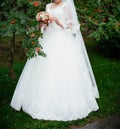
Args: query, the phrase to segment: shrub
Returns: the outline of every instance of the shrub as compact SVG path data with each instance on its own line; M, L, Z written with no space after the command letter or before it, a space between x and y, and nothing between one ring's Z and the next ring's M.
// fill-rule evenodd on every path
M120 2L119 0L113 1L115 0L103 0L105 1L97 0L99 1L93 0L87 0L89 1L80 2L81 6L78 6L78 11L80 14L80 18L82 22L83 26L80 27L83 28L86 24L84 23L87 23L87 27L90 29L88 30L92 30L92 33L87 37L91 37L95 39L96 39L97 44L101 50L107 54L108 55L114 57L120 57L120 41L119 43L120 37L120 16L119 18L120 12Z

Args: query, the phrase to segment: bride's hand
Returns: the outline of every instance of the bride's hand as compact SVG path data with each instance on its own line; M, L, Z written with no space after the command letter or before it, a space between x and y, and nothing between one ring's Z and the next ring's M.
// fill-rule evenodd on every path
M55 21L57 25L58 25L62 28L64 29L63 25L62 25L56 17L52 17L53 21Z
M48 26L46 24L42 23L40 23L40 27L42 30L46 30Z
M71 23L67 25L67 29L72 29L72 24Z
M52 17L52 20L56 22L60 21L55 17Z

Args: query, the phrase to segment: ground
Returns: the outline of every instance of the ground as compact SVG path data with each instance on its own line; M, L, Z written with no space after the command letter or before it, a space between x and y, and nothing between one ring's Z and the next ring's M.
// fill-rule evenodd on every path
M120 112L119 104L120 106L120 80L119 82L120 76L120 61L116 59L109 58L105 56L98 50L96 45L94 41L86 41L86 45L88 52L88 53L93 70L97 83L100 94L100 98L97 101L100 108L97 112L94 112L90 113L88 117L84 119L68 122L47 121L41 120L33 120L30 116L23 112L18 112L13 109L9 105L15 88L19 77L24 66L25 62L25 58L23 59L16 58L15 62L14 63L14 70L17 78L11 79L8 74L7 61L7 56L1 57L1 61L2 61L0 68L0 120L0 125L1 129L79 129L79 128L84 126L84 125L89 125L89 127L92 126L88 123L93 123L92 125L94 126L98 126L105 122L101 120L109 116L113 116L104 121L107 122L111 120L116 119L117 118L112 115L117 114ZM88 128L91 129L102 129L100 128L95 128L91 127L93 128ZM80 128L82 129L89 129L85 126L85 128ZM108 128L104 126L104 128L108 129ZM114 122L117 123L117 120ZM113 125L112 120L111 122ZM114 128L117 129L119 128Z

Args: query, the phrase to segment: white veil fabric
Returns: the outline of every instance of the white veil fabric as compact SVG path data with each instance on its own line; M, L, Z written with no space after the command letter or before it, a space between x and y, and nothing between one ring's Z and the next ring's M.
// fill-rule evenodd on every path
M95 78L93 72L89 59L86 48L84 42L80 29L80 23L79 23L77 14L76 9L74 3L74 1L72 0L63 0L63 1L68 3L70 6L71 11L72 13L72 17L74 21L73 20L75 28L75 32L76 36L75 37L77 41L78 49L82 50L84 56L87 66L88 70L91 80L93 87L92 87L94 94L96 98L99 98L99 94Z

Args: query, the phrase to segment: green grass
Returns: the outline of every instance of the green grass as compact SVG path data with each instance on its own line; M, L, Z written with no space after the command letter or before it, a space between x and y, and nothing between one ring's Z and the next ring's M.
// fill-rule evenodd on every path
M19 77L24 66L25 62L21 61L14 64L15 74L16 72L16 78L14 79L10 79L8 75L8 70L5 66L0 68L0 128L3 129L69 129L74 126L80 126L88 123L89 122L94 121L101 118L120 112L120 107L119 109L120 101L120 80L119 82L120 76L120 61L113 59L108 58L103 56L97 49L92 42L87 42L87 47L88 53L92 66L97 83L99 90L100 94L100 98L96 100L98 103L100 108L97 112L93 112L86 118L85 119L68 122L63 122L39 120L32 119L29 115L23 112L22 111L18 112L11 108L9 104L10 104L11 99Z

